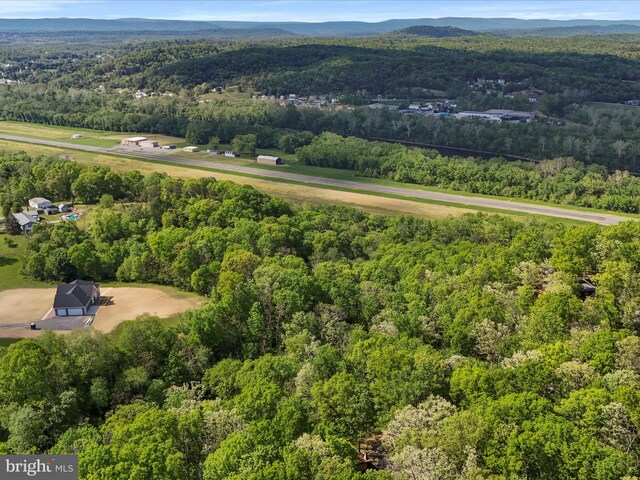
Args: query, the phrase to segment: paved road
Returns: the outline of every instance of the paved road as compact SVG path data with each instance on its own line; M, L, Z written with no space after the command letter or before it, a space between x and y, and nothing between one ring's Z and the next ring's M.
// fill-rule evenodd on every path
M0 139L101 153L114 153L154 161L160 161L180 165L200 167L219 170L227 172L248 174L275 180L286 180L306 183L311 186L319 185L366 192L390 194L405 197L413 197L454 203L462 205L486 207L519 212L585 221L608 225L613 225L623 221L629 220L629 218L603 212L583 212L557 207L542 206L491 198L471 197L447 193L431 192L417 189L393 187L290 173L279 169L270 170L231 165L215 162L164 154L157 154L135 150L115 148L104 148L58 141L5 134L0 133Z

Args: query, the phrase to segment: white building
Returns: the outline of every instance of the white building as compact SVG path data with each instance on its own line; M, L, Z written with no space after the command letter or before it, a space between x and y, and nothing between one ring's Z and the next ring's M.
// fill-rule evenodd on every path
M147 139L146 137L138 136L134 137L126 138L122 140L121 141L121 145L128 146L139 146L140 142L146 141Z
M50 200L40 197L35 197L31 199L30 198L29 202L29 206L35 209L42 209L42 210L47 208L52 207L52 203Z

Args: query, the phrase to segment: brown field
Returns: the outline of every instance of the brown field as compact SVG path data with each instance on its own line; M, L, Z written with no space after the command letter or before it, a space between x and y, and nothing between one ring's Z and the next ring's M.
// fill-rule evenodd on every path
M197 307L201 301L199 297L163 287L159 288L147 287L104 287L101 294L108 299L107 304L100 307L93 322L93 328L103 332L108 332L124 321L134 319L140 315L147 313L162 318L166 318ZM55 289L39 289L25 288L0 291L0 337L11 338L32 338L41 335L44 330L28 330L28 324L32 322L38 322L45 318L53 317L52 305ZM63 332L70 330L59 330Z

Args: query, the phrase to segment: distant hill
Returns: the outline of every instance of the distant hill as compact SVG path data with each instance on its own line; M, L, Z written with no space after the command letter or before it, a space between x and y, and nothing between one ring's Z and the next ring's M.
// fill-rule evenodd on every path
M551 27L535 29L502 31L501 33L517 36L531 36L535 35L544 36L565 36L588 35L632 34L640 34L640 26L628 24L620 24L616 25L592 26Z
M541 29L569 29L575 27L611 27L627 28L631 26L640 26L640 20L607 21L603 20L573 20L563 21L539 19L527 20L512 18L478 18L448 17L450 18L396 19L373 23L353 21L338 21L313 23L297 22L254 22L232 21L186 21L131 18L115 19L59 18L27 19L0 19L0 32L5 33L83 32L131 32L135 31L180 32L209 31L219 29L248 30L278 30L306 36L353 36L378 35L412 27L452 27L479 32L509 31L515 34L520 33L524 30L531 32L538 28L538 34L543 34Z
M473 31L449 26L434 26L423 25L419 26L414 26L399 30L393 33L412 35L426 37L440 38L449 37L457 37L478 35L478 33Z

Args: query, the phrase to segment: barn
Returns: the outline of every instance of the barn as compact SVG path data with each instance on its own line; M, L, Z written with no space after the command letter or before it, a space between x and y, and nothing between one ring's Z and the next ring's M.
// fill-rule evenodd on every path
M257 163L259 164L270 165L280 165L283 163L281 158L280 157L265 155L259 155L257 158Z

